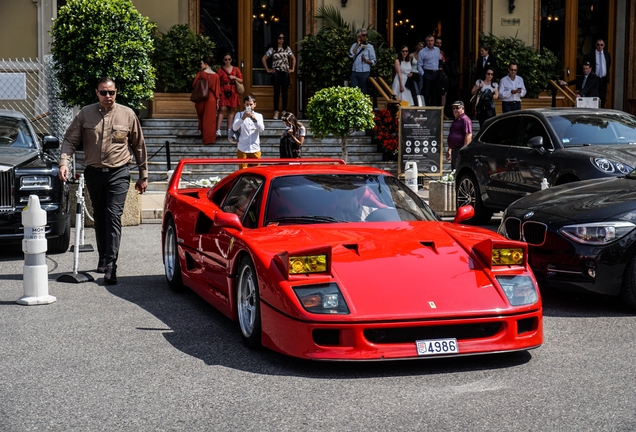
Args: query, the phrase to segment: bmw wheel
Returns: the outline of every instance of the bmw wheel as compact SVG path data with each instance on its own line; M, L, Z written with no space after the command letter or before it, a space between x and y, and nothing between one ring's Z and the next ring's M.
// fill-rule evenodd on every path
M493 213L491 210L485 208L481 199L480 191L478 183L472 175L468 174L464 174L457 180L456 187L456 202L457 208L466 205L472 205L475 213L473 218L469 219L465 223L477 225L480 224L484 224L489 222Z
M183 284L178 252L176 230L173 220L169 220L167 224L164 239L163 257L166 280L170 288L176 291L179 291L183 289Z
M237 307L238 319L242 338L245 345L249 348L254 349L261 346L261 328L260 305L260 298L258 286L258 278L252 262L249 257L245 257L240 261L238 276L238 283L236 292L237 296Z

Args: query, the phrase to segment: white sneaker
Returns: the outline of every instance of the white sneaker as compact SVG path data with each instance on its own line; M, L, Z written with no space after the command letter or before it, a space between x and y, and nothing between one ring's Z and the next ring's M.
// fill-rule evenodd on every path
M216 131L216 136L219 137L223 136L222 135L221 131L219 130Z

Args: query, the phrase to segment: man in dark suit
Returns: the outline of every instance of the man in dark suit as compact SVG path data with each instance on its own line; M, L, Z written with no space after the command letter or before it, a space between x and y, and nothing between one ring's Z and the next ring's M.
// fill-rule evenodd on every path
M603 39L598 39L596 42L596 49L585 55L585 60L590 63L592 69L598 77L599 79L598 91L601 103L601 107L605 107L607 88L609 81L609 70L611 63L611 59L609 54L605 49L605 43Z
M497 66L495 57L490 53L490 47L486 45L482 45L479 49L480 57L476 60L475 69L475 80L485 80L486 69L493 69L495 72L495 78L497 78Z
M585 61L583 64L583 76L568 82L561 80L559 85L569 85L576 84L577 91L577 97L599 97L598 86L599 80L597 75L593 72L589 62Z

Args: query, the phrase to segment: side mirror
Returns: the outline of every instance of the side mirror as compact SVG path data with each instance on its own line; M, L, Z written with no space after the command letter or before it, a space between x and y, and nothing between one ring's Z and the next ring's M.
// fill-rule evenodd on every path
M218 227L235 229L240 232L243 231L243 227L237 215L232 213L222 212L220 211L215 214L214 219L214 226Z
M57 149L59 146L59 139L56 137L50 135L46 135L43 139L43 149L49 150L52 149Z
M535 136L528 140L527 146L538 151L541 155L545 153L545 149L543 147L543 137L539 136Z
M465 205L460 207L459 207L456 212L455 219L454 217L453 223L457 224L462 223L462 222L472 218L475 214L474 209L472 205Z

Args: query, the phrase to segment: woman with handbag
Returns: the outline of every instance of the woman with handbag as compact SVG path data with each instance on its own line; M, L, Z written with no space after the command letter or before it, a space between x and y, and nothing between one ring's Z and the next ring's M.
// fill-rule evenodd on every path
M290 81L290 74L294 72L296 63L296 59L290 47L286 44L284 34L279 33L276 46L271 46L262 58L262 62L268 74L273 74L274 100L274 119L279 119L279 94L282 94L282 114L286 113L288 98L288 89ZM272 67L270 69L267 62L271 56Z
M306 133L306 129L298 120L295 115L288 112L282 116L282 120L286 128L281 137L280 146L280 158L301 158L301 148L304 142Z
M209 57L201 60L201 71L198 72L193 83L194 90L191 99L195 104L198 120L198 126L202 136L202 142L205 144L211 144L216 142L216 137L217 113L221 90L219 75L212 70L210 66L214 63L214 57Z
M395 74L392 85L392 91L399 100L408 102L408 106L414 105L411 91L408 88L406 82L411 77L412 71L411 60L411 56L407 45L403 45L394 63Z
M221 137L221 128L224 116L227 115L227 120L228 140L232 141L231 135L230 131L232 127L232 120L234 117L235 110L240 104L240 98L237 85L243 83L243 78L240 70L232 65L232 57L230 53L226 53L223 57L223 64L218 70L222 93L219 104L220 109L218 113L216 137Z
M472 95L476 95L476 117L481 127L486 120L496 115L494 100L498 98L498 84L494 82L495 76L495 71L491 68L487 68L485 72L485 80L478 79L471 91Z

